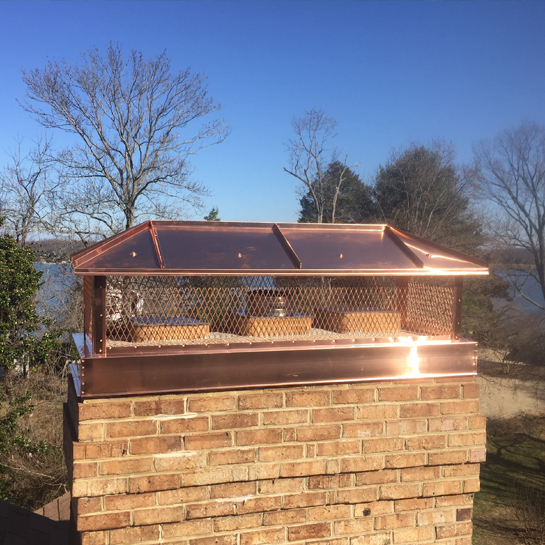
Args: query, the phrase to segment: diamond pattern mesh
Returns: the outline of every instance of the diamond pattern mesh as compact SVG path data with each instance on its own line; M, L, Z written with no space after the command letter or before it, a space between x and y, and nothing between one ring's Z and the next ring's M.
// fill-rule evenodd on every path
M454 293L452 279L417 279L396 281L394 277L217 277L132 276L128 277L108 277L106 289L106 331L108 347L144 345L154 346L268 342L283 340L306 340L383 337L411 334L426 335L450 335L452 328L453 303Z

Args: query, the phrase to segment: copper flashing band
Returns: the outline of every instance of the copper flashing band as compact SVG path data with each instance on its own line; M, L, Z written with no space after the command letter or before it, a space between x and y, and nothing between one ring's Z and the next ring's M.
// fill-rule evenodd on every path
M282 232L279 226L275 223L273 226L273 231L281 244L290 258L292 262L297 269L302 269L302 263L291 245Z
M263 388L277 386L351 382L428 377L476 375L476 342L418 344L416 363L413 358L414 348L406 344L383 344L360 346L343 346L309 350L288 350L284 349L263 351L198 353L181 356L173 354L130 356L111 358L86 358L82 363L81 397L95 397L175 392L221 390L244 388Z

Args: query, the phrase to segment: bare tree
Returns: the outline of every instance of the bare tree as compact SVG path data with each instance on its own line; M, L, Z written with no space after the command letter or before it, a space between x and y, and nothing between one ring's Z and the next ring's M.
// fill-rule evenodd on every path
M491 141L483 141L475 147L475 154L480 171L479 180L482 194L493 203L493 217L491 227L496 238L503 244L527 250L532 256L535 269L528 269L511 274L512 285L517 293L540 309L545 311L545 306L522 291L523 286L529 278L533 278L539 285L545 298L545 126L535 123L525 122L513 129L505 130Z
M51 148L51 139L37 139L33 148L27 154L22 151L23 141L19 140L15 151L9 153L9 162L0 173L0 189L2 196L2 213L6 219L6 224L19 244L25 245L30 234L40 229L50 195L56 191L61 183L56 175L48 158Z
M307 188L301 194L308 190L316 210L316 223L323 223L325 209L331 207L331 223L335 222L337 202L340 190L349 169L356 165L348 166L346 156L335 180L327 176L328 166L338 160L336 150L327 149L328 142L336 136L335 131L337 124L336 120L326 116L322 110L312 109L303 117L292 119L292 127L295 134L293 138L288 140L287 147L290 153L289 168L284 167L284 171L298 179ZM328 197L332 202L327 202Z
M204 77L186 70L178 73L171 73L170 61L164 52L151 60L145 60L141 52L133 51L125 60L120 46L111 44L103 56L96 48L85 53L81 65L71 65L66 62L49 62L45 68L23 73L28 100L22 105L40 124L49 129L56 129L77 137L75 145L56 155L55 159L70 183L67 189L57 196L55 213L76 224L81 237L103 230L115 232L133 226L136 217L143 215L161 217L180 212L179 206L200 207L207 190L202 184L190 180L189 157L204 147L222 141L228 134L228 124L212 115L220 108L208 95ZM206 117L212 120L201 125L201 118Z

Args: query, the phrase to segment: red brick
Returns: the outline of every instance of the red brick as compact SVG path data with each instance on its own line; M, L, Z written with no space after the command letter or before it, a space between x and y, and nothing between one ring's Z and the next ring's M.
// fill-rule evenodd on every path
M210 486L210 499L220 499L251 495L255 495L256 491L256 482L237 482Z
M252 480L275 479L280 477L280 463L268 463L266 464L256 464L248 466L248 479Z
M384 430L384 426L383 422L368 422L370 423L365 423L343 424L343 437L347 437L352 438L352 437L363 438L374 437L383 435Z
M78 427L78 441L103 441L103 423L81 423Z
M326 475L314 476L308 478L308 489L336 489L349 487L353 486L352 474L342 473L344 474Z
M337 441L317 444L317 456L334 456L346 454L355 454L360 452L361 446L360 442L356 440L352 441Z
M459 495L451 496L437 497L435 500L436 507L469 506L473 506L473 496L474 495L470 494Z
M256 453L256 449L238 449L234 450L225 450L217 452L209 452L209 465L213 466L216 465L225 465L247 463L251 463L255 461Z
M84 462L80 463L74 463L72 468L73 474L73 478L76 479L95 477L97 476L98 463L94 462Z
M473 479L467 479L463 481L463 487L464 493L472 493L480 491L480 480L477 478Z
M263 413L263 425L279 425L309 423L309 410L288 410L267 412Z
M283 393L264 393L262 394L243 394L239 396L238 408L241 410L258 409L266 409L279 408L283 407Z
M123 456L127 454L129 442L126 440L122 440L118 441L96 442L83 445L85 448L85 457L88 459L93 459L117 457Z
M437 418L429 419L429 432L448 431L459 431L467 429L467 417L451 417L449 418Z
M236 545L238 539L236 534L232 534L234 535L229 535L209 537L204 538L192 539L189 542L190 545Z
M351 517L351 507L348 505L330 505L326 506L308 508L308 521L322 521L331 520L346 519Z
M240 545L255 545L285 542L285 530L282 528L278 529L261 529L254 531L240 533Z
M85 403L79 404L79 421L94 420L113 419L129 417L131 413L131 405L129 401L121 402L109 402L96 403Z
M426 461L426 453L418 453L416 454L407 454L389 455L385 456L385 468L401 468L419 466L424 465Z
M294 477L314 475L323 474L325 471L325 461L321 460L316 461L304 462L294 462L281 464L281 473L282 477Z
M101 531L99 532L83 532L80 534L81 538L81 545L106 545L106 531Z
M399 405L388 405L378 404L376 405L369 405L361 406L357 408L357 418L364 420L382 420L392 418L397 418L399 414Z
M481 430L479 429L485 430L486 428L486 417L483 415L473 415L468 418L468 425L469 429L474 430Z
M479 400L472 400L470 401L463 401L441 402L441 413L444 415L457 415L466 414L479 413Z
M196 486L192 487L187 487L174 490L170 490L159 492L157 495L159 505L168 505L193 502L209 499L209 490L208 486Z
M468 535L472 534L472 522L462 522L460 523L454 524L446 526L442 526L437 528L437 539L443 539Z
M130 442L130 452L132 455L145 454L151 454L171 452L181 450L181 437L177 436L170 436L166 437L148 437L133 439Z
M462 483L459 481L444 481L431 482L427 482L423 484L423 496L427 497L432 496L442 496L458 494L462 493Z
M176 474L166 474L162 475L154 475L138 477L131 477L129 480L129 491L132 493L140 493L154 491L166 490L179 488L180 484L180 475Z
M424 527L422 528L410 528L395 530L394 533L394 544L403 543L410 543L412 544L421 541L425 541L434 539L434 527Z
M191 486L200 486L210 484L216 484L230 482L233 480L232 470L230 469L208 469L197 471L189 471L182 474L182 486L186 487Z
M395 420L386 422L386 434L390 436L395 436L412 435L420 433L425 433L427 430L427 420L422 420L411 419L407 420Z
M87 497L77 498L76 503L76 511L78 515L88 514L95 513L99 513L102 509L101 504L102 502L100 497L95 497L91 498Z
M432 467L415 467L403 469L401 471L401 481L403 482L426 481L440 478L440 466L434 466Z
M469 457L469 461L473 463L485 462L486 460L486 450L487 449L484 448L480 449L474 449L470 450Z
M232 446L232 437L230 432L223 432L219 433L211 433L196 435L189 435L184 438L184 443L186 450L198 450L213 449Z
M175 472L198 468L206 466L206 453L193 451L189 452L183 451L181 452L177 452L161 454L154 457L155 463L155 470L158 472Z
M122 528L130 525L130 512L120 512L116 513L85 516L79 516L77 519L77 530L81 532L84 531L91 531L104 530L116 528Z
M334 408L322 409L316 409L312 411L312 420L314 424L334 422L338 422L350 420L354 420L355 414L355 407L332 407Z
M373 534L368 536L366 535L359 537L355 537L350 539L350 545L382 545L386 544L390 545L392 543L391 538L391 532L382 532L378 533L374 532Z
M273 512L268 512L263 514L263 526L269 526L282 525L282 526L305 522L306 522L306 509L288 509L290 510L285 510Z
M406 386L393 387L385 388L379 388L378 391L379 401L401 401L418 400L418 386L408 385Z
M285 495L283 499L283 509L293 509L314 506L321 506L327 503L327 496L326 492L305 492L292 495Z
M134 525L141 526L152 524L168 523L173 522L178 522L183 519L184 514L182 506L168 508L163 506L159 508L135 510L133 515L134 519Z
M236 505L232 500L227 500L223 501L215 500L216 501L193 504L186 504L186 519L189 520L234 515L235 511Z
M368 503L363 503L355 506L355 511L354 515L357 517L375 517L381 515L389 514L394 512L394 501L375 501Z
M304 445L285 445L287 446L269 447L260 447L258 451L258 456L259 460L264 462L275 461L304 458Z
M171 434L204 431L209 431L209 421L208 417L197 417L191 416L189 417L176 418L165 420L160 422L160 432L163 434Z
M106 438L131 437L139 437L149 435L155 435L157 432L157 422L154 420L133 420L129 421L115 422L106 424Z
M460 385L440 385L442 386L437 386L421 387L421 399L424 400L447 399L453 399L460 398Z
M261 525L262 513L258 513L256 514L241 515L229 517L219 517L214 520L214 532L222 532L252 528L260 527Z
M297 492L301 492L303 489L305 480L302 478L283 478L285 479L266 480L260 481L258 485L258 494L279 494Z
M189 412L202 412L221 411L234 410L236 407L236 398L233 396L223 396L219 397L209 395L201 397L188 398L188 408Z
M437 509L426 511L421 511L417 513L417 523L416 525L421 527L426 526L438 525L447 524L454 522L455 516L454 510L450 509L445 509L441 510Z
M145 416L168 415L180 415L185 413L185 398L175 398L173 399L162 399L138 401L134 401L134 412L135 416Z
M440 403L410 403L408 404L404 404L400 406L400 417L403 418L426 417L432 416L436 416L440 414Z
M434 506L434 498L412 498L408 499L401 499L395 501L395 512L412 511L420 511L426 509L432 509Z
M403 514L398 514L376 517L375 522L375 530L381 530L412 527L415 525L415 513L405 513Z
M377 471L368 471L356 474L356 485L360 486L378 484L392 483L398 481L398 474L397 470L381 470Z
M333 404L357 404L370 403L374 401L374 388L353 388L355 389L338 390L334 390L332 394Z
M462 464L466 462L467 458L467 451L463 450L458 450L454 451L448 451L429 453L428 462L429 465L441 465L458 464Z
M129 510L146 507L153 507L156 503L156 495L153 491L152 493L138 494L126 494L107 496L104 498L105 508L108 511Z
M458 522L467 521L471 521L472 517L473 509L471 508L465 508L461 509L457 509L456 512L456 521Z
M480 471L480 464L463 464L461 465L445 466L443 469L443 477L447 478L451 477L474 476L478 476Z
M448 439L448 447L472 446L476 446L485 445L486 441L486 431L477 432L462 434L449 434Z
M372 502L377 499L378 491L376 487L367 487L363 488L340 490L334 491L335 503L359 504L366 502Z
M341 425L315 425L317 426L303 427L299 427L297 430L297 441L303 442L318 441L330 440L339 438L341 433Z
M394 499L392 500L407 498L417 497L421 496L420 488L420 484L397 484L395 485L384 485L380 487L379 494L379 499L385 500Z
M463 387L463 397L466 398L478 398L479 396L479 385L474 383L472 384L464 384Z
M330 391L308 391L304 392L286 392L286 407L308 407L325 406L330 404Z
M277 496L278 497L266 497L250 499L237 502L236 507L236 513L241 514L263 512L279 510L281 508L282 498Z
M330 536L331 534L331 529L330 524L320 523L312 524L289 527L288 530L288 541L297 541Z
M153 541L158 542L159 538L159 525L149 525L151 526L129 527L120 529L110 530L109 534L110 538L109 545L117 545L147 541Z
M347 457L341 459L341 472L354 472L378 470L384 468L384 460L382 456L360 456L356 457Z
M252 430L236 432L236 444L240 446L269 444L280 443L282 442L282 429L262 429L260 430Z
M212 416L212 430L219 430L251 427L259 425L259 415L256 413L235 413L237 414L215 415Z
M407 438L405 441L405 446L407 450L425 450L444 449L446 445L446 435L422 435L415 437Z
M146 458L126 459L101 462L100 469L101 475L115 475L139 473L152 471L153 465L153 457Z
M387 452L398 451L403 449L403 439L398 437L399 438L387 438L371 439L367 439L362 442L363 452L366 453L370 453Z
M334 523L334 535L355 534L362 534L373 531L374 522L373 518L368 518L366 519L352 519L336 521Z

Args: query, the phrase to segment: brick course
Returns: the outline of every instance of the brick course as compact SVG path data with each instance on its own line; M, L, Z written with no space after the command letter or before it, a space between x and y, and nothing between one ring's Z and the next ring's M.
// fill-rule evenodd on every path
M318 544L326 545L470 543L473 493L479 489L479 463L485 460L485 419L479 414L478 389L472 377L279 388L267 390L150 396L82 401L71 394L65 416L80 419L65 428L77 526L84 544L165 543L189 545ZM69 435L74 430L79 441Z

